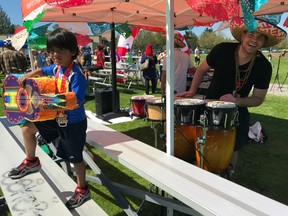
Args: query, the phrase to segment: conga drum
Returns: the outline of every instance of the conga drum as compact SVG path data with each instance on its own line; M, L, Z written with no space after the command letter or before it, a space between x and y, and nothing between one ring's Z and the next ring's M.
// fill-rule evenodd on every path
M131 97L131 101L132 115L136 116L137 117L145 117L145 105L146 99L150 97L155 97L151 95L140 95L138 96L133 96Z
M201 130L197 131L196 137L203 138L203 134L206 130L205 140L204 144L200 144L196 141L196 163L200 168L201 158L203 161L203 168L211 172L219 174L223 173L227 169L232 158L235 144L236 136L236 131L235 127L237 123L238 119L238 113L237 108L235 104L230 102L216 101L208 101L205 106L204 115L202 123L204 126ZM204 145L204 150L201 151L201 145Z
M174 156L183 160L190 163L194 163L196 158L195 151L195 145L197 141L197 131L201 129L200 128L199 126L187 126L179 124L175 124L177 125L174 125Z
M235 144L236 134L236 129L223 130L219 130L211 128L208 128L208 130L206 133L206 140L204 146L204 152L201 152L201 147L199 143L195 141L196 147L196 165L200 167L201 161L201 156L203 157L203 161L204 169L209 171L213 173L220 174L224 172L227 169L232 158ZM203 128L196 131L196 137L202 137L203 133Z
M205 102L204 101L200 99L184 98L179 99L179 98L174 101L174 108L175 124L186 125L193 125L191 126L199 125L200 115L203 114Z
M238 120L238 113L237 108L235 104L231 102L217 101L208 101L205 106L205 118L207 121L208 127L210 128L224 130L234 128Z
M148 121L165 121L166 119L165 105L164 98L160 97L150 97L146 99L145 106L145 113Z

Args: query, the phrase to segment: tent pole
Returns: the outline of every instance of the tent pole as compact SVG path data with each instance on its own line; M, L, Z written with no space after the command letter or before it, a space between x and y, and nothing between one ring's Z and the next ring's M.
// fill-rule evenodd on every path
M112 105L113 111L115 114L118 110L119 112L119 102L117 96L117 90L116 73L116 57L115 40L115 24L113 21L110 25L111 31L111 40L110 44L111 48L111 56L112 74Z

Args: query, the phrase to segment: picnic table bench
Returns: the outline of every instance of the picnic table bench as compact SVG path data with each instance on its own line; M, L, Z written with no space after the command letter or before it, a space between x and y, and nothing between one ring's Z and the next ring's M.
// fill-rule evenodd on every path
M14 167L18 166L25 157L21 128L17 125L11 125L6 118L1 117L0 120L0 173L0 185L6 202L12 215L14 216L33 215L79 215L83 216L100 215L108 215L91 199L89 200L79 207L73 210L66 209L65 203L72 194L77 184L65 173L63 169L50 158L41 148L37 146L36 154L40 159L42 167L40 171L23 177L17 180L13 180L8 177L8 172Z
M203 215L207 216L211 215L232 216L230 215L245 216L253 215L264 216L271 216L288 215L288 206L271 199L225 179L179 159L124 134L116 131L104 125L100 124L88 119L87 137L86 142L100 150L112 158L166 192L177 200L184 204L180 209L185 209L185 213L193 215ZM174 199L169 199L163 200L158 199L158 203L171 209L175 209L181 205L169 201ZM156 199L146 193L145 198L150 197L150 201ZM117 187L123 192L125 187ZM130 189L130 194L134 191ZM187 210L187 207L192 210Z

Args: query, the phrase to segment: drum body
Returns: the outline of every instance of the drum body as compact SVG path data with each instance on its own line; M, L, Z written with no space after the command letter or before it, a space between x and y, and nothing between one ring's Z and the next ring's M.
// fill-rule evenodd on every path
M164 99L160 97L150 97L146 99L145 106L145 110L146 116L149 121L164 121L166 120L166 116Z
M154 97L152 96L140 95L138 96L133 96L131 99L131 103L132 113L134 116L141 117L145 117L145 103L147 98L150 97Z
M183 99L176 99L174 102L174 110L175 120L175 124L188 125L194 126L196 125L200 125L200 115L203 114L204 106L205 104L203 100L197 99L185 98L181 98Z
M223 173L228 167L233 155L235 143L236 135L236 130L234 129L225 130L211 129L210 127L206 133L206 141L204 147L203 157L203 161L204 169L214 173L219 174ZM200 168L200 150L201 146L197 141L196 143L196 163ZM196 133L197 137L203 137L203 130L197 130Z
M178 124L177 123L174 127L174 156L183 160L190 163L194 163L196 155L195 154L195 144L197 141L197 127L199 131L199 128L196 126L186 126Z
M210 101L206 103L205 108L204 114L205 116L205 123L203 123L205 127L216 129L225 130L234 128L237 122L238 115L237 108L235 104L230 102L216 101Z

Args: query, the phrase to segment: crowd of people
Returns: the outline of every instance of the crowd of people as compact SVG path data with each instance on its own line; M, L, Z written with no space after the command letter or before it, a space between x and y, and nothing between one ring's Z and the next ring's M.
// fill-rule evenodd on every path
M238 152L247 141L250 119L247 107L255 107L261 105L265 98L270 82L272 71L271 65L264 55L259 50L264 47L271 47L281 42L286 36L286 32L273 24L261 19L255 19L259 27L249 33L243 23L231 22L230 26L232 34L238 43L221 43L215 46L201 64L199 48L195 48L195 66L189 56L180 50L186 46L182 38L178 34L174 34L174 82L175 96L193 98L204 76L210 69L214 68L214 73L205 98L234 103L238 108L239 114L238 119L239 123L236 127L236 139L233 157L230 163L233 170L236 165ZM77 180L77 186L72 196L66 203L67 208L76 208L90 198L90 191L86 183L85 170L82 153L85 144L87 124L84 107L87 76L91 76L90 69L97 70L105 68L105 62L111 62L111 50L100 43L95 52L96 60L93 65L91 48L86 46L79 49L75 35L69 31L59 28L51 32L47 39L47 50L50 60L41 51L33 50L32 52L35 59L35 70L27 73L18 80L22 87L28 78L38 76L53 76L59 82L58 93L68 92L74 92L78 106L72 110L58 111L56 119L40 122L26 122L22 128L26 157L19 166L12 169L8 175L13 179L18 179L30 173L38 171L41 167L40 159L36 155L36 133L40 133L43 138L48 142L60 137L57 155L67 161L74 164ZM161 84L161 93L165 96L167 71L166 64L166 52L165 47L159 55L155 54L152 44L147 44L144 52L138 52L139 63L143 64L147 59L149 65L143 72L145 94L156 93L158 78ZM26 55L14 49L11 43L7 40L3 51L0 55L0 69L6 73L22 73L29 68ZM190 87L187 92L187 72L193 70L194 76ZM42 99L40 105L41 109L51 109L46 100ZM157 71L156 64L160 64L160 72ZM116 54L116 61L120 61L121 57Z

